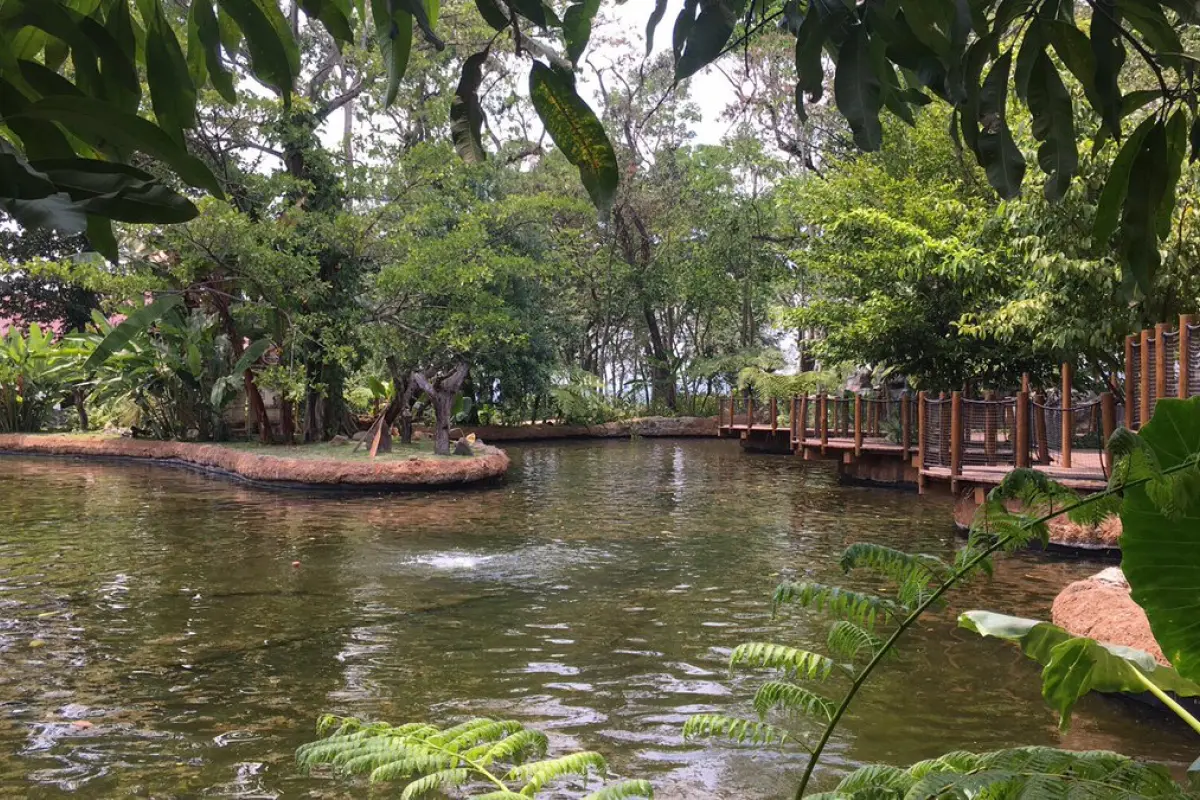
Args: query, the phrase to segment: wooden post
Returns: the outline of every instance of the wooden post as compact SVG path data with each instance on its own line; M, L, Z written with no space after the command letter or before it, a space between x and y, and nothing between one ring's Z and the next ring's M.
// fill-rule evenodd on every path
M926 451L927 410L926 391L920 391L917 398L918 406L918 450L916 458L916 465L918 469L918 488L920 492L924 491L925 484L924 467L924 455Z
M985 438L984 442L987 465L994 465L996 461L998 420L997 414L996 391L990 390L984 393L985 407Z
M909 455L911 436L911 401L909 393L906 389L901 396L900 406L901 422L901 436L902 456L903 460L907 461Z
M1115 398L1111 392L1101 393L1101 413L1102 433L1101 454L1102 464L1106 464L1108 469L1112 469L1112 463L1107 457L1107 443L1112 436L1116 426Z
M778 418L778 405L776 397L772 397L770 401L771 429L773 434L777 432Z
M1016 417L1015 421L1016 437L1014 448L1015 464L1017 468L1029 468L1029 417L1030 407L1029 400L1030 396L1028 391L1024 389L1017 394L1015 411Z
M1030 384L1030 376L1028 372L1022 374L1021 387L1020 391L1028 395L1031 391Z
M950 471L952 482L952 490L957 487L953 485L956 478L961 475L962 445L963 422L962 417L962 392L954 391L951 396L950 423Z
M1072 409L1072 378L1073 369L1071 364L1064 362L1061 367L1062 386L1061 391L1062 395L1061 406L1062 411L1060 463L1063 468L1071 468L1072 442L1074 431L1074 415Z
M856 392L854 398L854 452L856 456L861 455L863 440L863 421L862 417L863 407L863 400L861 394Z
M1192 323L1192 315L1181 315L1179 319L1178 340L1179 351L1178 356L1178 366L1179 370L1178 383L1178 398L1187 400L1190 390L1189 382L1190 360L1189 348L1190 342L1190 332L1189 327Z
M1140 368L1139 383L1140 395L1139 426L1147 423L1151 415L1151 386L1149 381L1150 361L1150 348L1151 336L1149 330L1142 330L1140 341Z
M746 394L746 423L747 431L751 430L753 426L753 397L748 391Z
M952 420L951 410L948 404L944 402L947 398L945 392L939 392L939 426L940 430L939 443L939 466L943 464L950 465L950 439L949 430Z
M794 394L790 399L789 412L790 434L790 442L797 442L798 409L799 399Z
M1132 431L1135 426L1135 415L1136 389L1133 378L1135 371L1134 359L1133 355L1134 337L1130 335L1125 337L1125 349L1124 414L1124 426Z
M826 447L828 440L828 398L825 392L822 391L819 396L819 405L818 409L819 417L819 437L822 456L826 451Z
M808 397L806 393L800 400L799 441L804 442L807 438L808 416Z
M1166 352L1164 336L1167 325L1160 323L1155 326L1155 366L1154 405L1160 399L1167 395L1166 366Z

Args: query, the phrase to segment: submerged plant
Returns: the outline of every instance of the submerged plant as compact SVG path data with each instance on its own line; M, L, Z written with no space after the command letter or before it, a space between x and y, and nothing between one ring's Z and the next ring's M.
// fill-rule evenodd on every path
M585 786L591 774L605 775L608 764L600 753L583 751L547 759L548 740L544 733L513 720L473 719L444 730L425 723L410 723L394 726L383 722L365 723L353 718L328 715L318 721L318 740L302 746L297 753L298 762L306 769L325 764L343 773L368 775L371 782L404 781L402 800L462 787L476 800L528 800L549 789L553 783L572 777L581 779ZM642 779L613 782L587 795L585 800L620 800L654 797L650 784Z

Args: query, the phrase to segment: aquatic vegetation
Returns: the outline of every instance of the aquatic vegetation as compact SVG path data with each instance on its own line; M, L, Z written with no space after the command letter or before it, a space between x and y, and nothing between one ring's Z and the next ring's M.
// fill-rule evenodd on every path
M408 723L396 726L385 723L364 723L356 719L329 715L317 722L320 739L303 746L297 752L298 763L307 768L326 764L343 773L368 775L371 782L407 781L400 798L408 800L453 787L470 785L481 788L470 796L480 800L529 800L559 780L571 777L582 779L584 786L593 773L603 776L607 770L607 763L599 752L581 751L547 759L548 740L545 734L514 720L473 719L443 730L425 723ZM586 800L619 800L654 797L651 785L645 780L615 781L587 795Z

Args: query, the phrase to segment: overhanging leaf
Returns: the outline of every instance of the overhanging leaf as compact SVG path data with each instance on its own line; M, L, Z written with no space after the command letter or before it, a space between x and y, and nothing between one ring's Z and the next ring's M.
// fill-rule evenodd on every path
M1127 489L1121 512L1122 528L1122 568L1131 587L1133 599L1144 609L1155 637L1167 658L1184 678L1200 682L1200 593L1196 589L1200 582L1200 493L1180 492L1173 508L1165 510L1156 493L1141 485ZM1200 398L1185 400L1162 398L1157 403L1152 418L1137 434L1154 452L1162 468L1167 469L1189 462L1200 450Z
M199 213L191 201L175 192L149 174L127 165L90 159L72 158L31 162L31 166L48 176L58 189L66 192L87 211L111 219L134 223L156 223L167 224L184 222L194 218Z
M220 32L218 20L212 5L212 0L193 0L189 12L189 31L194 27L196 37L203 49L203 58L208 77L214 87L226 102L233 104L238 101L232 75L222 62ZM193 56L189 46L189 60Z
M293 85L300 70L300 63L298 47L275 0L218 0L219 6L240 28L250 54L252 71L258 79L280 92L286 102L290 102Z
M1121 210L1128 190L1131 170L1145 138L1155 123L1155 117L1148 117L1139 125L1121 147L1110 168L1108 178L1101 193L1094 222L1093 235L1098 246L1107 247L1110 238L1116 230Z
M563 17L563 33L568 56L572 63L577 63L587 45L590 38L593 18L599 10L600 0L581 0L581 2L574 3L568 7Z
M393 8L389 0L371 0L371 5L377 40L384 62L387 66L388 86L385 98L385 105L389 106L395 101L401 80L406 72L411 51L413 27L412 15L406 11Z
M464 63L462 74L451 105L450 112L451 135L456 151L467 163L479 163L486 159L486 154L481 141L482 127L485 117L477 92L482 80L482 69L489 52L485 50L469 57Z
M612 204L619 181L619 175L615 152L599 119L583 99L577 93L572 80L561 72L534 61L530 75L530 96L534 106L548 133L567 159L579 169L582 181L592 200L602 214L607 214Z
M84 364L83 369L89 371L96 369L110 357L128 346L135 336L146 330L165 316L168 312L182 304L182 296L173 294L161 297L151 303L139 308L111 330L100 342Z
M165 17L160 0L137 0L146 26L145 52L146 72L155 116L160 126L182 145L184 129L194 127L196 120L196 91L185 57L173 30Z
M1161 260L1158 248L1157 217L1168 187L1168 143L1165 123L1155 122L1143 138L1131 164L1126 195L1122 210L1119 248L1126 283L1148 291Z
M1038 151L1039 166L1048 176L1044 187L1046 199L1054 203L1065 195L1078 166L1077 144L1074 123L1074 110L1070 95L1049 56L1043 51L1038 54L1031 70L1028 91L1028 104L1033 120L1032 133L1041 144Z
M687 32L675 63L675 80L680 81L692 76L717 58L729 40L745 8L746 0L700 0L699 13L688 27ZM686 7L683 13L689 12Z
M1096 96L1100 104L1099 112L1104 123L1113 137L1119 140L1121 133L1120 123L1121 117L1122 95L1119 83L1119 76L1125 62L1126 54L1120 31L1120 15L1114 0L1098 0L1093 7L1090 39L1095 65L1095 78Z
M834 95L838 109L849 123L856 143L860 149L869 152L879 150L882 145L882 126L878 117L883 104L881 84L871 63L870 44L866 27L860 23L843 44L839 52L834 81Z
M1012 61L1011 50L996 60L982 86L979 96L979 133L976 148L977 159L986 172L989 182L1002 198L1010 200L1019 194L1026 167L1025 160L1012 135L1006 117L1008 82Z
M656 0L655 6L648 20L646 30L646 57L650 55L653 49L654 34L665 13L667 5L667 0Z

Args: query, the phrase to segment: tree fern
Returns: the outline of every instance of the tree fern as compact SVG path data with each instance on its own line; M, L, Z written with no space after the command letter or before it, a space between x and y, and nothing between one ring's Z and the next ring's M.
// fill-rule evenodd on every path
M1072 752L1044 747L1024 747L979 754L958 752L915 764L907 769L875 765L863 767L845 776L832 792L810 796L810 800L834 800L888 798L923 800L935 798L987 798L991 800L1010 800L1072 798L1186 798L1192 797L1176 783L1164 767L1140 762L1114 753L1100 751Z
M782 670L797 678L810 679L823 679L829 676L835 664L827 656L793 647L771 643L751 642L737 646L733 651L730 658L730 671L738 666L757 667Z
M756 711L763 719L771 710L782 710L816 717L826 722L832 717L834 705L830 700L804 687L784 681L769 681L761 686L756 693L753 702Z
M818 583L806 582L785 582L776 587L773 597L773 611L785 604L794 604L820 611L854 622L865 628L873 628L880 617L894 618L903 611L893 602L873 595Z
M827 648L832 654L852 663L863 656L872 657L882 648L882 641L869 631L851 622L843 620L838 620L831 626L827 639Z
M651 784L644 780L629 780L607 786L586 796L583 800L627 800L631 798L653 798L653 790Z
M546 735L515 720L472 719L444 730L422 722L394 726L384 723L364 723L356 719L327 715L318 720L318 733L324 737L297 749L297 762L303 767L331 766L337 772L368 775L371 781L408 781L401 793L402 800L411 800L433 792L442 792L475 783L487 788L475 797L490 800L530 800L556 779L574 774L586 780L592 772L603 774L606 770L605 760L599 753L579 752L545 760L548 743ZM592 794L600 800L617 800L621 798L653 797L649 784L643 781L627 781L602 788ZM494 764L504 767L493 771Z
M775 742L782 744L792 737L784 730L760 721L749 720L718 714L701 714L690 717L683 727L684 738L720 738L739 743L764 744Z
M521 792L528 797L532 797L549 783L559 778L575 774L586 780L592 770L602 775L607 771L607 763L599 753L585 751L570 754L562 757L514 766L504 778L508 781L516 781L526 783Z

